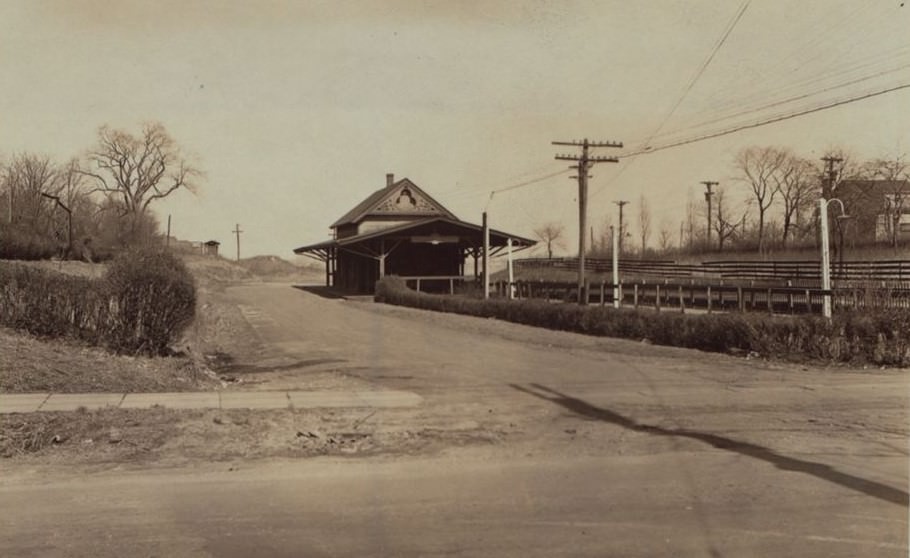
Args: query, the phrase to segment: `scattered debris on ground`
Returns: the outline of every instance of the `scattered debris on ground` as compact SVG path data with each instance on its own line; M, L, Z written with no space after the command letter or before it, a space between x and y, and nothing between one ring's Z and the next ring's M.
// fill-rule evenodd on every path
M0 457L21 461L64 462L71 464L183 463L193 461L219 461L275 457L360 456L432 453L454 446L499 443L508 433L475 423L451 423L447 425L423 418L415 420L414 411L389 410L366 412L362 409L324 410L215 410L176 410L154 407L150 409L108 409L62 413L9 414L0 425ZM378 412L387 415L378 422L363 419L365 414L372 416Z

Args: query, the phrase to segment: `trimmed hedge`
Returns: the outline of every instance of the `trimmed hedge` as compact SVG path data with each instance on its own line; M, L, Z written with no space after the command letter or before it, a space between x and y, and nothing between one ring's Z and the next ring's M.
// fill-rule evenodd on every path
M196 294L193 278L180 260L168 253L151 251L136 251L122 254L111 263L104 277L100 279L77 277L16 264L0 264L0 325L24 330L39 336L72 338L106 348L117 353L160 355L168 353L168 346L191 322L195 313Z
M698 314L640 311L602 306L579 306L572 304L554 304L539 300L482 299L421 293L411 290L398 277L387 277L377 282L375 301L424 309L498 319L522 324L594 335L649 341L653 343L715 352L756 353L787 358L903 366L910 365L910 312L902 309L873 312L849 312L836 314L830 322L818 316L779 317L738 313Z

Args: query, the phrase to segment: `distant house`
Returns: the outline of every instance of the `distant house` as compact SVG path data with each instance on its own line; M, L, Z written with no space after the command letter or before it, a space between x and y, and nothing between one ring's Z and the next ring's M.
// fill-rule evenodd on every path
M393 175L387 174L385 187L372 193L331 225L333 239L297 248L294 254L310 256L326 264L326 284L349 292L372 293L377 280L382 276L395 275L422 281L423 289L440 290L465 276L465 259L471 257L474 261L474 277L478 276L478 260L483 254L483 227L459 219L422 189L407 178L395 181ZM511 238L513 249L528 248L536 242L516 235L490 230L490 255L503 251Z
M910 240L910 180L845 180L838 185L835 196L843 202L850 219L849 229L852 244L862 244L891 242L892 238L896 238L899 242Z
M214 240L210 240L202 243L202 251L203 255L217 257L219 252L220 242Z

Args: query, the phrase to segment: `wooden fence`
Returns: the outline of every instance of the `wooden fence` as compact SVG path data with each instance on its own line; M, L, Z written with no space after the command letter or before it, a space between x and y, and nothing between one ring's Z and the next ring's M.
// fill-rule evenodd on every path
M735 284L763 283L792 286L818 286L820 282L820 263L815 261L710 261L697 264L681 264L668 260L619 260L619 274L627 276L666 279L684 279L725 280ZM849 261L842 264L833 262L831 266L832 280L847 286L868 286L910 288L910 260L890 260L886 261ZM516 268L523 271L534 269L552 269L577 270L578 258L529 258L514 261ZM593 272L609 274L612 270L612 260L600 258L586 258L586 269Z
M776 314L791 314L820 313L825 295L831 295L833 309L858 308L910 308L910 288L837 288L826 291L818 288L783 286L752 286L671 281L659 282L640 281L619 284L619 303L626 307L649 307L658 311L672 309L683 312L687 310L714 311L766 312ZM548 281L517 281L512 284L514 296L521 299L534 298L552 301L573 302L578 300L578 288L576 283ZM589 303L614 304L614 284L606 282L588 284L585 294ZM494 293L505 298L509 292L509 282L500 281L494 284Z

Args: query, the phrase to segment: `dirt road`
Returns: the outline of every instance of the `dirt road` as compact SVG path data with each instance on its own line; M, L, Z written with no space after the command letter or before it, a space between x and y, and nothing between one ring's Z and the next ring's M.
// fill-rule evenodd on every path
M249 324L246 341L236 343L232 370L245 389L388 388L415 392L425 399L421 408L335 416L333 420L376 433L420 430L440 433L435 445L387 447L382 453L305 459L204 463L178 468L95 472L18 468L6 471L0 482L5 517L0 526L0 555L120 555L124 553L169 556L350 556L379 555L604 556L906 556L908 551L908 375L900 371L825 369L752 360L532 329L496 321L422 312L356 301L326 299L285 285L259 284L227 288L223 301L237 305Z

